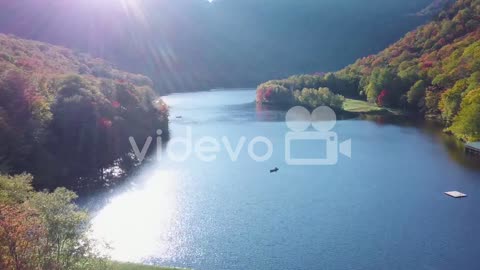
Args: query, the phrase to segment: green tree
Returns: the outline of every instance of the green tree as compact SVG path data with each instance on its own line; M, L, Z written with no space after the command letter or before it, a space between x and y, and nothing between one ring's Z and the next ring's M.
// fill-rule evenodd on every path
M456 136L468 141L476 141L480 140L480 123L479 119L480 113L480 88L468 93L462 102L460 111L457 116L456 116L450 129Z
M0 204L17 204L25 202L33 192L32 182L34 178L28 174L22 174L14 176L4 175L0 175Z
M46 237L46 248L47 252L42 258L43 269L80 269L85 269L85 265L89 265L89 261L97 259L91 240L87 237L90 227L88 216L86 212L80 210L72 201L78 197L75 193L63 188L58 188L52 193L40 192L33 194L32 198L27 203L40 214L39 215L47 230Z
M425 98L425 100L426 114L431 115L438 115L439 113L439 105L441 98L441 94L435 89L437 88L430 86L432 87L427 87Z
M56 159L57 168L49 168L60 172L56 176L60 178L96 177L100 169L107 166L101 158L110 152L103 152L107 139L101 129L102 120L107 121L108 117L102 118L102 112L107 106L108 102L92 82L78 76L70 76L63 79L58 86L58 92L56 102L52 105L53 117L49 147L52 154Z
M87 213L83 211L73 202L77 197L75 193L64 188L58 188L53 193L41 192L35 192L31 186L32 176L25 174L13 176L0 175L0 269L13 270L42 270L47 269L70 270L86 270L107 269L106 259L95 250L94 244L88 236L90 225Z
M395 78L395 74L389 69L385 68L375 68L373 71L365 90L367 97L368 101L375 102L378 96L382 90L387 89L392 93L392 84Z
M424 81L423 80L419 80L413 85L407 93L407 100L410 105L418 107L422 107L424 105L419 102L424 99L425 95L426 85Z
M456 82L454 86L450 89L446 91L442 94L442 97L439 105L442 112L443 118L448 121L451 122L458 112L462 100L462 96L463 92L467 89L468 83L466 79L464 79Z
M302 90L295 92L295 99L297 104L310 108L315 108L319 106L328 106L332 108L340 110L343 107L344 97L340 95L336 95L327 88L311 89L313 88L306 88Z

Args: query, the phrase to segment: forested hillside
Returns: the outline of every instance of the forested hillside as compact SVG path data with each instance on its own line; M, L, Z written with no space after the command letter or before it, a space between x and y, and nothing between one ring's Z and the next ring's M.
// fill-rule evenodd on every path
M284 86L291 92L296 89L326 87L330 88L333 92L349 96L363 98L381 106L402 108L440 119L445 122L447 129L460 138L471 141L480 140L480 0L458 0L440 13L429 23L408 33L400 40L378 54L365 57L356 61L355 63L336 73L312 75L295 76L285 80L268 82L270 84ZM269 89L264 83L258 89L259 94L263 98L262 93ZM274 87L275 92L279 89Z
M359 88L362 95L372 102L382 103L386 106L406 106L430 116L437 116L444 120L454 134L466 140L480 140L480 5L480 0L458 0L449 8L441 12L435 20L409 33L399 41L377 55L364 58L343 70L339 73L360 79Z
M107 62L74 52L68 49L0 34L0 142L0 173L19 173L26 171L35 175L37 186L74 186L78 184L85 185L105 179L106 174L112 170L105 170L114 166L124 173L135 164L128 138L132 136L143 142L147 136L154 135L157 129L168 130L167 108L156 96L152 88L152 81L145 76L127 73L116 69Z

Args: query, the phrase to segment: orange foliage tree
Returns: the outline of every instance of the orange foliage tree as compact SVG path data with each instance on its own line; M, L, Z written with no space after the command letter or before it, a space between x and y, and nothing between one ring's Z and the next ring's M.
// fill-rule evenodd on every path
M0 269L25 270L32 270L41 269L42 261L42 254L44 250L45 244L46 229L42 224L41 220L36 212L22 204L18 205L1 204L0 207Z

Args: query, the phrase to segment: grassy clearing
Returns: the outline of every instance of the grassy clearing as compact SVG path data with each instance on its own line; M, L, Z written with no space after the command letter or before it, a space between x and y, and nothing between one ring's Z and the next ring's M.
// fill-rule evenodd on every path
M366 101L351 99L345 99L345 101L343 107L345 111L359 113L364 113L379 112L384 110L385 109L381 108L374 104Z
M384 108L380 107L375 104L367 102L367 101L352 99L345 99L344 106L343 104L343 109L348 112L354 113L373 114L386 114L401 115L403 111L394 109L388 108Z
M111 268L109 269L116 270L178 270L181 268L169 268L152 266L129 263L113 262L112 261Z

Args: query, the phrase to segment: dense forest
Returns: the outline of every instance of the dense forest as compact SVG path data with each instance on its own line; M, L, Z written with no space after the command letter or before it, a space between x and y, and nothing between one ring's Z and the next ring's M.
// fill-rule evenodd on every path
M120 176L134 166L136 161L128 139L131 135L142 143L149 135L154 136L157 129L168 130L168 110L166 105L158 99L152 88L154 83L145 76L127 73L117 69L107 62L74 52L68 49L39 42L26 40L0 34L0 141L0 173L12 174L26 172L32 173L36 177L35 186L44 187L87 185L105 180L108 173Z
M295 92L307 88L327 87L335 93L349 97L365 99L380 106L395 107L419 113L429 118L441 119L446 125L446 130L466 141L480 140L480 0L458 0L441 11L431 22L408 33L400 40L376 55L371 55L358 60L353 64L335 73L293 76L287 79L271 81L260 85L257 90L257 101L262 102L281 103L289 99L294 101Z

